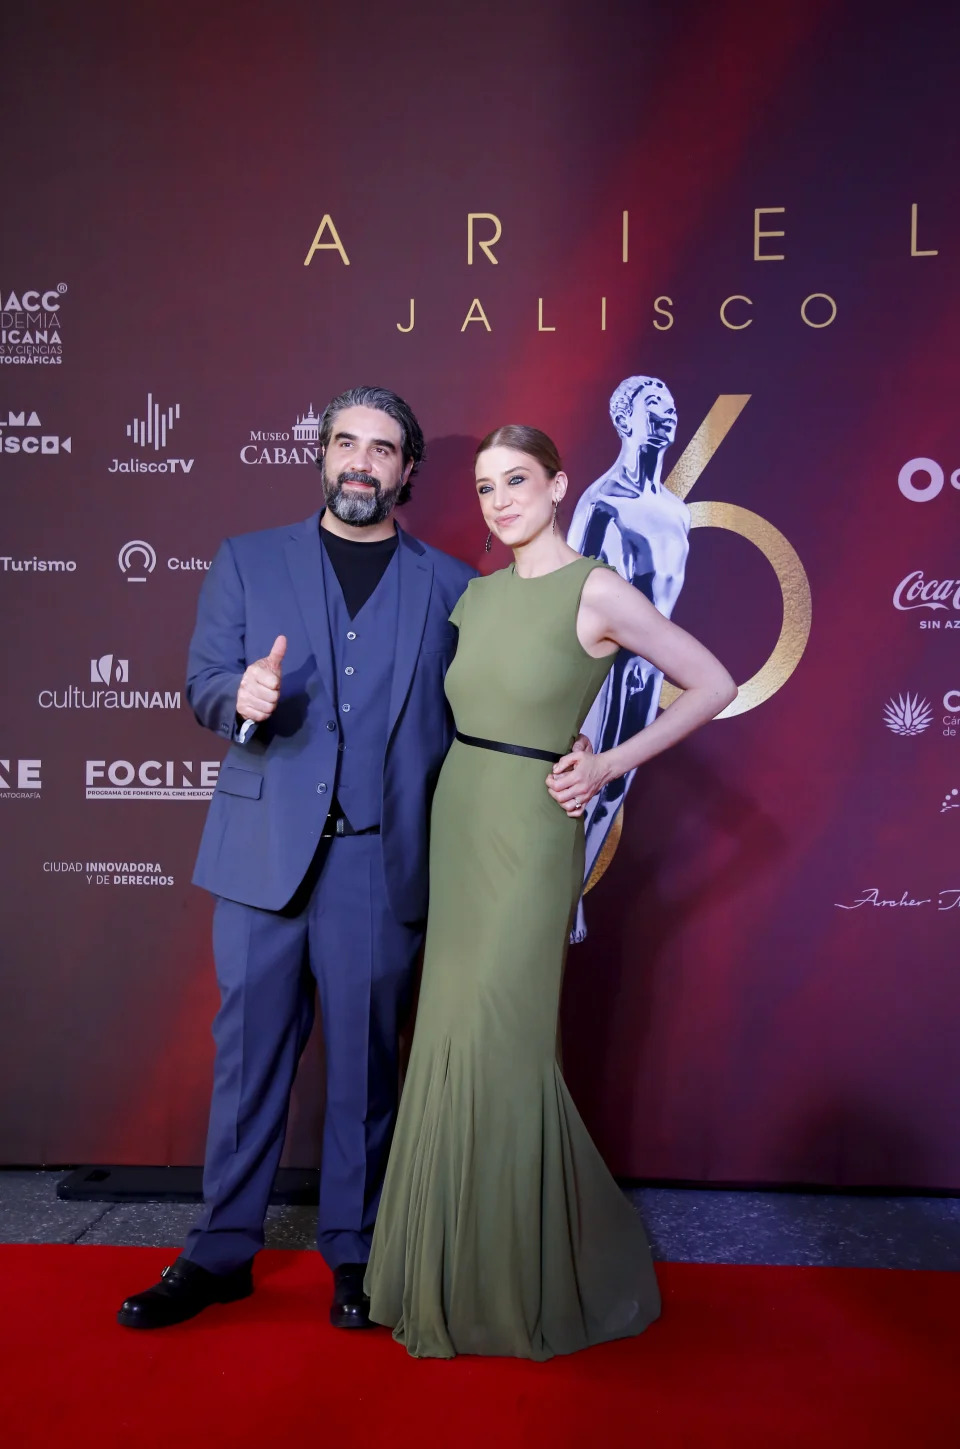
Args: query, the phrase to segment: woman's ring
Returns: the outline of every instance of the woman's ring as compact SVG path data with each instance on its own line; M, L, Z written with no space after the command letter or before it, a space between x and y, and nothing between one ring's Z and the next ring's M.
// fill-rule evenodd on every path
M575 808L580 809L582 808L582 804L580 798L575 798L574 802Z

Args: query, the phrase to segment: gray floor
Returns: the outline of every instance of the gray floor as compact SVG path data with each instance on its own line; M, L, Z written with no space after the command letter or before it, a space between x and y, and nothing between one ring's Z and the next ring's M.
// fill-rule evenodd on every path
M657 1259L679 1261L952 1270L960 1269L960 1198L845 1196L830 1194L641 1188L627 1193L645 1221ZM194 1204L148 1203L113 1204L61 1202L55 1189L67 1172L0 1170L0 1243L71 1243L177 1247L198 1211ZM315 1208L271 1207L267 1219L267 1247L314 1248Z

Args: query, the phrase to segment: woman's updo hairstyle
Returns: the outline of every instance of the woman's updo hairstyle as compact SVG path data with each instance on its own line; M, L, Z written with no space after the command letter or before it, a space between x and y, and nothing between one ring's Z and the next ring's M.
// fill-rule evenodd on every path
M511 424L498 427L483 439L476 450L474 462L484 452L493 447L501 446L513 448L531 457L541 465L552 480L562 469L562 461L556 446L550 437L537 428L525 425Z

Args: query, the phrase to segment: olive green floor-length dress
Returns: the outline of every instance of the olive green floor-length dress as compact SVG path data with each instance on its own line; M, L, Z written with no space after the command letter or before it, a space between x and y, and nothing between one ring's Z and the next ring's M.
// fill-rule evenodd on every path
M643 1226L603 1162L569 1096L556 1059L558 1009L569 928L583 877L583 821L570 819L546 791L547 763L455 742L444 764L432 806L430 907L418 1019L365 1282L373 1316L416 1356L450 1357L462 1352L542 1359L641 1331L660 1314L658 1287ZM581 591L595 560L581 559L544 576L524 580L511 567L471 582L450 616L461 632L445 685L458 730L467 735L566 754L610 665L585 653L575 631Z

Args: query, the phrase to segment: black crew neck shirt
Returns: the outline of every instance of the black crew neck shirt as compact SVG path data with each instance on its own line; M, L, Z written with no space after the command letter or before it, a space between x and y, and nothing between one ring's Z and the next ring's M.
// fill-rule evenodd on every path
M357 542L343 538L320 526L320 536L341 587L349 616L353 619L376 589L398 546L399 538L397 533L387 539L369 542Z

